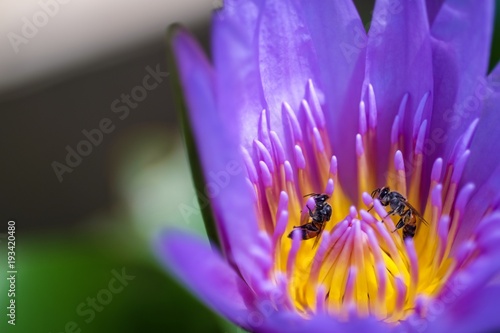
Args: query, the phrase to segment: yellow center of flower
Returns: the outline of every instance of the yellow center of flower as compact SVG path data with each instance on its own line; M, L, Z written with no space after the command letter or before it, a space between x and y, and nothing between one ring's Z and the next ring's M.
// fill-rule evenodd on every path
M435 161L429 179L423 179L422 168L424 161L423 145L428 121L419 119L419 113L426 103L427 95L423 97L414 119L413 141L405 142L413 134L403 136L402 127L407 98L403 98L401 110L395 119L391 134L388 170L376 170L377 158L388 158L377 156L376 135L376 106L372 87L368 86L368 102L360 104L360 130L356 137L357 174L359 199L348 198L343 187L356 185L340 184L336 157L329 141L321 108L312 83L308 82L306 94L298 112L294 112L289 105L283 103L283 112L286 140L271 130L267 131L266 112L262 113L259 128L259 138L254 141L254 156L258 157L256 164L248 151L244 150L251 183L255 190L260 227L272 240L272 266L269 277L276 285L284 281L291 306L305 317L318 313L325 312L347 320L351 315L366 316L370 314L387 322L398 322L414 311L425 316L425 301L438 293L452 272L462 264L449 256L459 223L471 189L466 187L459 194L457 185L469 152L459 147L455 152L456 163L444 166L441 159ZM402 194L426 221L427 225L417 218L415 236L403 239L402 229L395 231L395 226L401 218L399 214L388 215L390 208L368 194L382 185ZM304 196L311 193L326 194L333 212L329 221L324 222L324 230L311 239L302 239L297 227L311 222L310 212L316 212L314 196ZM428 190L428 199L421 203L421 188ZM377 174L383 174L382 184L377 178Z

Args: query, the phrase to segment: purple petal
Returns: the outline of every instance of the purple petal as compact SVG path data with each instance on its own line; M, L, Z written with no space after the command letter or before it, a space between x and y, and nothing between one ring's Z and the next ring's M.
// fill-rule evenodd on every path
M470 145L471 155L463 178L463 182L474 182L478 188L483 185L488 177L490 177L493 171L500 163L500 154L498 154L498 145L500 138L500 133L499 129L500 123L500 114L498 108L500 101L500 93L492 93L492 97L486 100L475 134Z
M273 0L266 2L262 15L259 30L259 51L260 73L263 88L263 92L269 108L271 129L277 131L282 138L281 117L282 102L287 102L295 110L299 110L300 101L304 98L307 80L311 79L315 82L319 82L319 66L308 29L300 16L300 11L295 2L290 2Z
M171 38L183 90L189 111L189 119L196 142L196 147L202 164L206 183L206 192L215 215L223 253L240 265L240 270L245 278L252 274L245 267L248 249L253 245L258 243L258 229L251 192L246 182L243 162L237 139L230 135L228 128L229 124L223 121L218 113L214 93L214 78L212 70L206 58L197 44L186 32L180 30Z
M500 62L495 65L495 66L488 76L488 78L490 83L490 85L492 81L494 83L494 87L495 87L497 91L499 86L500 80Z
M472 121L479 116L484 98L482 92L486 89L487 83L485 76L487 72L493 23L493 1L487 1L473 2L448 0L443 5L432 27L433 45L434 97L433 113L430 131L431 141L428 145L431 164L436 157L443 157L446 165L458 138L467 128Z
M483 185L479 187L477 187L470 200L466 208L461 226L457 233L456 242L458 245L464 239L468 238L481 220L485 213L491 209L496 208L500 199L500 194L498 189L500 188L500 165L497 165L495 169L490 172ZM475 174L479 172L475 170L471 167L467 167L464 179L469 178L471 173ZM478 167L476 168L480 169L482 168Z
M224 2L224 9L214 13L212 25L212 43L214 66L217 73L217 90L219 113L233 123L231 127L239 138L239 142L248 148L257 136L256 125L262 110L268 108L264 98L259 70L258 47L258 26L259 20L258 16L262 6L258 1L229 1Z
M346 187L352 198L357 198L357 176L351 171L355 169L356 160L354 135L358 132L358 108L365 68L364 67L367 39L365 30L356 9L351 1L345 0L336 1L300 1L300 9L310 34L320 69L320 82L314 83L322 87L325 93L324 112L327 120L326 125L335 153L339 159L341 182L350 185Z
M439 12L442 6L445 1L443 0L426 0L426 4L428 17L429 23L431 26Z
M498 190L500 187L500 156L498 153L498 143L500 139L500 134L498 130L500 126L500 114L497 109L500 102L500 66L497 66L493 71L488 78L488 82L477 92L482 98L483 102L483 108L475 134L470 145L470 149L471 153L462 178L461 185L471 182L475 184L476 190L469 203L466 210L464 220L468 222L459 231L459 237L465 236L470 233L486 211L491 208L500 197Z
M245 325L245 319L251 310L248 306L254 301L252 292L240 277L217 252L213 251L210 246L199 239L182 232L174 231L161 236L157 244L157 254L165 266L173 273L180 283L184 285L207 305L215 311L227 318L240 325Z
M277 333L281 332L300 333L306 333L310 332L319 333L329 333L334 332L353 333L364 332L377 333L388 332L391 327L371 317L363 319L354 317L350 318L348 322L341 322L333 316L327 315L316 315L311 318L306 320L297 313L285 312L280 312L268 317L267 322L262 325L262 327L255 329L255 332Z
M415 332L435 333L447 332L460 333L483 332L493 332L500 329L500 317L497 312L500 306L500 286L496 285L487 287L475 293L474 297L461 301L459 300L452 303L444 303L435 305L434 312L430 317L413 320L414 325L413 327Z
M410 134L412 130L411 123L420 101L426 93L432 92L432 62L428 20L424 1L406 1L396 2L388 0L381 0L376 2L375 8L369 34L366 64L367 82L372 85L375 93L377 110L379 110L377 130L378 141L377 146L377 155L385 157L378 159L378 170L387 170L390 143L391 125L397 113L404 95L409 92L409 97L405 114L406 119L402 120L404 125L404 133L409 134L405 139L407 147L413 142ZM432 93L420 120L428 119L433 97ZM379 184L383 183L383 173L379 172Z

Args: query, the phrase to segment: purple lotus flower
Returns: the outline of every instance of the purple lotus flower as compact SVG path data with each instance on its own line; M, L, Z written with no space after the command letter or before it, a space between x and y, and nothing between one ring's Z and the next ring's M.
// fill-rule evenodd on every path
M205 220L214 222L213 247L185 233L171 232L161 236L158 253L169 269L208 306L249 332L482 332L500 328L498 274L500 270L500 130L500 88L500 68L487 75L493 16L493 1L431 1L377 0L367 35L352 1L226 1L226 7L213 15L212 64L197 44L183 29L175 28L170 39L187 110L187 137L194 169L203 169L202 186L211 203ZM397 203L387 201L382 187L389 187ZM320 204L311 193L325 194L329 200ZM319 212L326 206L333 208L331 217Z

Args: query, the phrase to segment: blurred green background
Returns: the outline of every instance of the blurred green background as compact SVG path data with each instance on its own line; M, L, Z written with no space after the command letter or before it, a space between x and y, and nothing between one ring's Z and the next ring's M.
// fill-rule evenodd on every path
M7 325L7 238L0 236L0 332L123 332L241 332L206 308L171 278L159 264L152 249L155 235L166 227L183 228L206 238L200 214L183 215L179 206L196 204L185 151L178 126L168 77L147 93L147 97L129 109L128 115L113 111L112 102L142 85L149 68L168 73L163 32L170 22L184 22L208 50L209 13L219 2L198 2L197 10L185 10L173 0L161 8L168 19L146 30L148 19L145 6L137 8L138 20L130 20L115 7L104 9L102 24L117 33L81 39L92 50L84 57L80 57L82 51L76 47L68 49L64 38L55 36L65 27L64 15L70 15L71 8L54 16L45 29L8 61L0 60L0 73L14 73L0 78L0 157L0 203L0 233L6 233L8 220L16 221L16 326ZM81 131L96 129L103 118L108 118L114 127L71 172L62 174L62 182L56 175L52 166L54 161L65 163L67 145L75 149L84 136ZM492 66L500 59L500 27L497 19L492 54ZM373 1L357 1L365 21L369 21ZM19 28L19 11L12 11L14 26L3 26L4 33ZM124 271L130 278L121 289L114 279ZM91 16L81 20L88 25L94 24ZM100 299L104 304L91 306L92 299ZM133 1L125 1L130 10L134 10ZM104 44L92 43L101 37ZM130 38L118 38L125 32ZM121 291L109 292L114 287ZM38 44L38 38L47 42ZM196 1L188 2L192 7Z

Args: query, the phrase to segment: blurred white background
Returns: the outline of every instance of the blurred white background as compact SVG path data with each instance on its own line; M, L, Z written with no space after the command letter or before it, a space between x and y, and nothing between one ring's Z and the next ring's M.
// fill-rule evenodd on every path
M65 74L70 71L99 63L99 60L123 56L150 41L162 39L168 25L174 22L181 22L189 26L193 26L200 22L206 22L216 3L212 0L172 0L168 1L154 0L0 0L0 78L0 94L4 95L35 81L42 81L50 76Z

